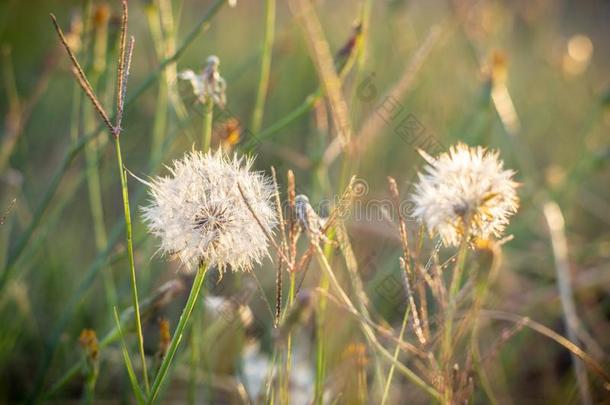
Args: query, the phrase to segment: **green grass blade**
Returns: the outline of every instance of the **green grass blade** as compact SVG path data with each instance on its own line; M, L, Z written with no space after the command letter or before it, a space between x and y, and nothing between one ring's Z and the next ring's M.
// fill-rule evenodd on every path
M139 384L132 365L131 361L122 332L121 325L116 307L114 307L114 315L116 324L119 334L121 342L122 351L124 358L126 368L129 378L132 389L136 397L138 404L144 404L144 398L142 390Z

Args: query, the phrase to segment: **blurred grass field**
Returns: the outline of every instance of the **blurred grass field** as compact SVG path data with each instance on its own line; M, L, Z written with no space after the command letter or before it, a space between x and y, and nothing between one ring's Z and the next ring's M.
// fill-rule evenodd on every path
M608 371L610 344L610 108L610 3L602 1L325 1L314 2L332 54L338 53L350 38L357 38L358 55L343 80L342 90L356 138L368 119L377 120L378 127L347 165L366 187L358 201L362 204L389 199L386 176L395 177L405 200L424 161L417 152L423 139L440 151L459 141L499 149L507 168L516 169L521 205L507 232L515 237L503 247L503 262L483 307L531 318L562 335L567 335L549 229L540 204L547 198L556 202L563 212L574 301L582 327L577 344ZM70 64L48 17L53 12L78 52L88 73L98 75L94 86L104 104L112 111L120 18L120 2L7 0L0 3L0 44L2 48L0 184L0 278L0 404L39 401L84 354L78 339L84 329L93 329L100 339L115 326L108 283L114 284L119 312L131 306L131 291L123 232L123 208L111 135L104 129L69 161L53 195L53 180L71 147L98 127L100 123L70 72ZM163 165L199 145L203 108L171 72L202 68L208 55L217 55L227 86L227 112L241 124L241 142L231 147L239 153L260 131L250 131L258 87L265 20L265 2L238 0L236 7L223 6L176 61L126 107L121 138L125 168L141 178L166 173ZM259 362L270 361L274 345L273 318L252 276L226 273L221 284L214 273L205 285L206 306L185 338L163 398L164 403L186 403L195 391L195 403L242 403L237 387L243 383L256 403L251 387L266 369L253 367L250 345L260 343ZM373 376L374 351L359 331L357 321L329 302L323 335L316 336L315 321L309 319L294 332L294 379L290 403L312 403L316 369L315 342L323 338L326 346L325 403L379 403ZM274 166L284 195L287 169L294 170L298 192L308 195L314 207L341 194L345 185L344 154L329 162L324 154L337 135L327 103L319 100L313 108L255 145L256 169L269 171ZM512 336L485 367L500 403L581 403L569 350L526 328ZM400 330L406 302L397 258L403 253L395 227L386 220L365 216L346 223L371 310L380 324ZM319 88L321 82L308 49L306 34L285 2L278 1L268 90L262 123L263 132L291 113ZM137 90L203 17L212 1L131 0L129 34L136 38L127 97ZM146 202L145 185L128 175L139 293L142 301L169 280L179 279L183 286L144 320L145 349L152 362L159 345L158 319L165 316L173 329L186 298L192 277L178 272L179 265L156 255L157 243L143 225L140 207ZM94 400L129 404L131 396L120 349L115 343L100 349L100 367ZM212 297L237 297L244 291L252 291L247 302L254 321L220 326ZM398 373L393 380L389 403L428 403L429 399ZM45 400L69 404L83 397L85 381L81 372ZM254 271L273 307L277 264L274 256ZM489 348L508 324L496 320L486 321L481 344ZM589 372L593 403L610 403L603 380ZM315 289L324 273L315 260L307 271L302 289ZM107 26L107 50L94 59L95 33ZM200 354L201 381L192 390L191 359ZM416 122L417 139L396 129L407 116ZM167 17L167 4L172 8L173 33L161 28L165 41L155 37ZM339 252L332 259L342 281L350 280ZM224 126L218 117L212 144L217 145ZM137 352L134 333L126 336L134 360ZM411 75L406 91L396 92L396 83ZM472 403L488 403L489 399L477 389ZM362 36L354 36L363 15L366 19ZM447 260L452 253L442 248L440 257ZM388 96L394 101L392 113L388 116ZM384 113L387 122L372 118Z

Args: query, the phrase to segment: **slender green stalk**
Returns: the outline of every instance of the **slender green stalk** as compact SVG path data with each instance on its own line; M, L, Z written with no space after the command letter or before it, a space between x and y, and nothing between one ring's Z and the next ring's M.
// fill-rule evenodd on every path
M406 306L405 312L402 323L401 328L399 335L399 344L397 344L393 355L393 362L390 368L384 389L381 404L382 405L386 403L389 391L395 370L396 364L398 361L398 357L400 353L400 348L409 318L410 306Z
M268 89L273 44L274 40L276 7L275 0L266 0L266 9L265 30L263 42L263 48L261 58L260 76L258 90L254 109L252 119L251 129L254 134L258 134L262 125L266 97Z
M162 144L165 133L167 118L168 88L167 80L159 80L153 126L153 131L151 147L152 154L157 154ZM164 38L163 31L161 25L159 8L157 4L151 2L146 8L146 14L149 27L157 56L160 60L167 53Z
M445 315L443 337L441 349L442 356L441 358L446 367L446 370L450 370L452 366L452 350L455 343L452 335L453 331L453 323L457 307L456 299L460 289L461 280L468 248L468 232L466 232L460 245L456 262L450 286L448 307ZM451 386L453 384L446 383L445 401L451 402L452 391ZM445 377L448 378L451 372L447 372Z
M120 137L116 137L115 141L117 158L120 174L124 211L125 218L127 246L130 270L130 274L132 297L132 301L135 312L136 331L138 338L138 343L143 374L144 383L146 392L150 389L145 355L144 350L144 341L142 331L140 312L140 307L138 301L138 297L133 248L132 234L131 217L129 202L129 198L126 171L123 165L120 143Z
M132 389L136 397L138 404L143 404L143 395L140 387L138 383L130 357L128 352L123 334L121 328L121 324L117 309L115 306L114 311L116 326L121 342L121 346L125 364Z
M202 136L202 151L205 152L210 149L211 143L212 134L213 114L214 103L211 97L205 101L203 105L204 107L203 121Z
M188 396L188 404L197 404L197 398L196 394L197 390L197 384L201 359L201 349L202 327L201 329L202 321L203 309L202 305L196 305L193 311L193 324L190 335L190 376Z
M199 267L196 275L186 304L183 310L173 336L167 353L158 371L154 381L152 387L147 403L150 404L155 403L161 387L168 375L169 367L182 339L183 333L190 317L200 292L208 267L203 264Z
M459 292L464 268L465 261L467 254L468 247L467 236L465 236L462 241L460 245L452 279L449 292L449 296L450 300L455 298Z
M163 80L160 80L159 82L153 126L153 131L152 148L151 153L154 155L158 154L163 142L163 140L166 134L167 124L167 112L168 100L169 100L167 83Z
M325 295L320 297L318 304L318 310L316 320L316 369L314 391L314 402L318 404L323 404L323 399L324 383L326 371L326 359L324 331L325 331L324 325L326 318L327 299ZM323 273L320 280L319 287L323 292L328 292L330 285L328 275ZM324 254L327 261L331 254L327 244Z
M310 95L297 107L291 112L275 123L271 125L258 134L255 135L256 137L247 142L244 146L245 151L252 151L258 144L258 143L274 135L286 127L311 110L317 101L321 98L322 94L321 89L318 89L315 93Z
M93 404L95 395L95 388L98 376L98 370L91 370L86 377L85 385L84 402L87 404Z
M291 371L292 361L292 330L290 330L287 337L286 356L286 372L279 375L281 382L283 378L285 378L282 385L280 382L282 403L289 403L289 391ZM290 283L288 303L289 308L293 306L296 290L296 275L294 272L290 272ZM283 313L286 314L287 310Z

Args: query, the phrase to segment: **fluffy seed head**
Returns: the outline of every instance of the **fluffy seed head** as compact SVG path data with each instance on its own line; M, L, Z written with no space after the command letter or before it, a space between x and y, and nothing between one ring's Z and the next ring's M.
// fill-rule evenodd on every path
M458 246L467 228L470 239L486 239L491 236L500 237L508 223L510 217L518 210L519 200L516 192L517 184L513 179L515 172L511 170L505 170L497 152L491 152L481 147L469 147L462 142L450 148L449 152L433 158L421 151L422 155L429 163L421 173L412 198L414 205L413 217L425 223L431 234L438 233L446 246Z
M179 257L187 270L194 270L201 263L216 267L222 272L226 269L248 271L268 253L266 236L248 208L238 188L239 183L246 198L262 224L271 232L276 224L276 213L271 202L273 187L268 178L261 173L251 171L252 160L226 156L221 151L204 153L193 151L173 163L169 168L170 176L158 177L147 183L150 188L150 202L143 210L145 221L151 233L160 238L160 251L167 255Z

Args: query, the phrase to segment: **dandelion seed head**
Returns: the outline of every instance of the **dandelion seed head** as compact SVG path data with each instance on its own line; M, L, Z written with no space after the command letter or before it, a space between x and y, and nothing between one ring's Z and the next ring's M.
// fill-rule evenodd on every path
M510 218L518 209L519 201L516 190L517 184L513 179L515 172L511 170L505 170L497 152L491 152L482 147L470 147L461 142L436 158L424 155L429 165L419 175L412 200L414 204L412 216L425 224L432 235L438 233L446 246L459 246L467 227L470 239L487 239L491 236L500 238Z
M160 251L167 255L179 258L187 270L193 271L202 263L217 267L222 273L227 269L249 271L255 263L259 263L269 253L266 236L248 208L238 188L239 183L246 198L262 224L267 230L272 231L277 222L276 213L272 206L273 185L267 176L251 170L253 161L248 158L229 157L219 151L204 153L193 151L173 163L168 169L171 175L156 178L149 182L150 202L143 209L143 216L150 232L160 239Z

